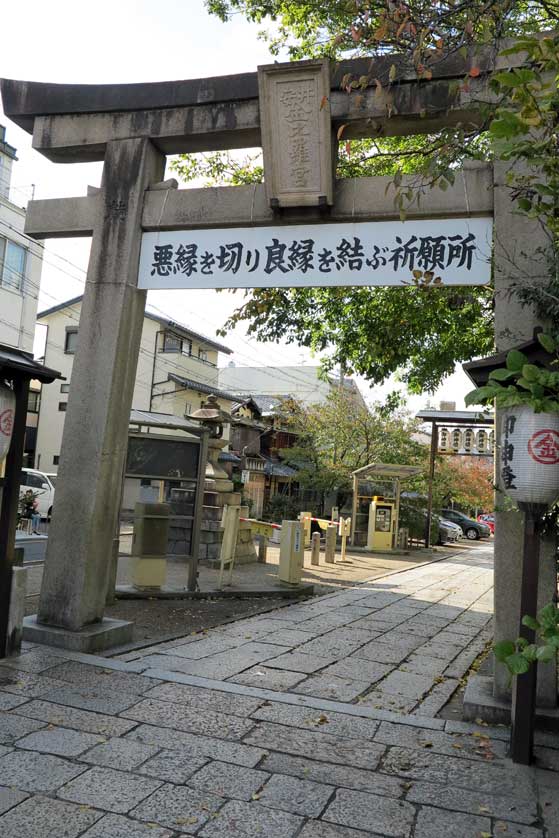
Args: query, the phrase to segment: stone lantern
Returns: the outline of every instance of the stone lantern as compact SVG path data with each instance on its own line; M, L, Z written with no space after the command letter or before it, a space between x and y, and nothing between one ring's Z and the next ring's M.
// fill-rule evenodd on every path
M209 431L208 448L208 460L206 466L199 554L199 559L202 563L212 566L218 566L219 562L222 536L220 525L224 505L241 506L241 494L234 491L234 484L219 462L219 455L228 443L223 438L224 427L231 422L231 415L220 408L216 395L210 395L199 410L192 413L188 418L199 422ZM241 521L235 560L239 563L256 560L256 554L250 532L250 525ZM240 506L240 517L248 518L248 508Z
M197 421L209 430L208 451L208 460L205 475L205 495L209 493L228 494L233 492L233 483L225 471L219 464L218 460L220 452L228 445L227 440L223 439L224 426L231 422L231 415L220 408L216 395L210 395L199 410L192 413L188 418ZM232 499L227 499L226 502L233 503ZM203 503L206 504L206 496Z

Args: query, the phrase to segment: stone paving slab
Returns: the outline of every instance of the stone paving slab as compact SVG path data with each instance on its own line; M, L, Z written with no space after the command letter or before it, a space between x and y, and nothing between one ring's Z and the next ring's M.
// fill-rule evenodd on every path
M25 696L21 696L15 695L9 693L1 692L0 695L0 712L2 712L10 710L25 703L29 699Z
M402 801L345 789L340 789L324 814L324 819L341 825L371 831L392 838L408 838L415 818L415 808L410 804Z
M36 796L26 800L2 816L0 821L2 838L52 838L60 836L67 838L76 838L101 817L103 813L99 811L87 810L80 806L66 802L40 796Z
M69 801L85 805L98 807L108 811L125 814L161 786L161 782L151 778L141 777L135 774L103 767L93 767L59 789L58 796Z
M76 685L63 685L65 686L50 690L42 694L44 699L51 702L86 710L110 715L115 714L130 707L139 700L138 694L131 692L127 693L114 690L105 691L102 686L93 687L87 686L80 688Z
M0 669L0 718L8 716L9 745L0 745L0 835L4 838L178 838L182 833L211 838L456 838L554 838L559 835L559 736L541 731L536 736L536 753L543 768L515 766L506 758L509 730L431 718L458 681L444 676L433 660L445 665L445 658L422 654L435 646L441 655L461 649L451 666L477 652L488 640L490 567L484 547L459 557L373 582L226 627L153 648L131 662L47 649L28 658L26 672L15 660ZM321 681L356 683L354 663L361 661L366 690L348 702L295 691ZM336 648L336 659L309 673L275 667L273 659L304 654L304 646L320 651ZM104 713L72 706L76 693L115 703ZM208 666L215 674L211 679L172 671L174 660L187 666ZM402 662L379 661L367 655L375 649L403 652ZM247 668L229 677L221 662L227 654ZM262 669L272 688L249 682ZM264 651L267 660L252 663L249 658ZM157 659L159 670L149 669L149 657ZM25 656L39 649L26 646ZM118 701L132 704L118 710Z
M40 698L50 691L66 686L64 682L36 674L30 673L7 666L0 666L0 690L10 693L31 698Z
M325 673L313 675L293 688L293 692L300 694L335 700L341 702L350 702L367 691L371 684L366 680L360 681L346 677L342 677L332 674Z
M136 726L136 722L112 716L79 709L74 707L40 700L34 700L14 709L14 713L42 721L46 723L59 725L92 733L119 736Z
M59 680L66 681L82 689L88 687L107 692L121 691L127 694L133 693L141 695L158 684L157 680L128 672L117 672L104 666L95 667L74 661L66 661L61 663L59 657L54 664L47 671L48 676Z
M381 773L349 766L318 761L274 752L265 758L261 764L262 768L269 772L290 775L311 780L336 787L340 787L397 798L402 796L404 792L404 781Z
M484 832L487 836L491 834L491 821L486 817L467 815L455 812L446 812L426 806L420 810L415 827L414 838L446 838L450 835L454 838L471 838L476 835L481 836Z
M28 796L27 794L14 788L4 787L0 787L0 815L3 814L26 799Z
M214 681L221 680L265 689L345 702L364 702L367 707L406 714L414 711L429 718L437 714L486 642L482 635L491 616L489 595L492 583L490 547L483 545L462 555L394 574L319 598L210 630L201 637L191 637L139 651L135 663L154 676L170 671ZM445 676L445 687L439 686Z
M455 788L451 786L440 786L425 782L417 782L412 785L406 796L407 801L449 810L455 813L462 812L489 817L502 818L515 823L531 825L538 820L537 799L522 800L513 795L494 794ZM559 778L555 777L556 784L559 783Z
M199 830L201 826L207 823L213 813L217 812L223 803L223 798L209 793L171 784L165 784L139 804L131 813L133 817L150 823L154 822L180 833L193 834Z
M268 781L258 796L259 802L263 805L300 815L314 818L319 817L334 794L334 788L314 781L279 774L275 774Z
M263 702L261 699L201 688L178 684L165 683L155 687L145 694L145 698L151 698L179 704L185 704L192 708L220 712L243 717L249 716L261 706Z
M257 727L245 738L245 742L264 749L278 751L344 765L350 765L370 769L376 767L385 749L383 746L345 737L337 737L326 733L305 731L300 729L294 729L267 723L262 723Z
M86 766L77 764L56 756L27 751L17 750L0 757L0 785L25 791L36 792L54 792L65 783L73 779L86 770Z
M317 730L337 736L352 738L361 738L365 740L372 740L378 730L379 722L367 719L334 712L325 713L314 709L270 703L251 714L253 719L261 721L266 721L293 727L299 727L311 730Z
M220 796L249 801L256 795L258 791L271 776L265 771L239 767L231 764L217 761L212 761L194 774L188 781L188 785L201 791L211 792Z
M81 756L82 760L95 765L113 768L120 770L133 770L158 753L159 747L119 738L113 738L108 741L97 745Z
M46 723L5 712L0 713L0 743L4 745L10 745L27 734L38 730L45 726Z
M171 749L189 749L195 756L231 762L237 765L251 768L256 766L265 754L265 751L261 748L206 736L201 736L168 728L157 727L145 724L141 724L127 734L127 738L132 738L150 744Z
M219 736L224 739L239 740L255 726L248 720L238 716L213 711L206 709L202 714L199 708L191 708L183 704L174 704L170 702L153 699L144 699L122 714L124 717L154 725L164 726L199 734L211 736Z
M18 740L17 747L26 750L35 751L68 757L77 757L101 741L100 737L96 735L59 727L51 729L47 728L30 734Z
M160 828L152 824L143 824L123 816L114 814L106 814L90 829L83 833L83 838L173 838L174 833L164 828Z
M216 818L209 821L199 834L205 838L261 838L291 838L298 833L303 822L301 817L285 812L279 811L259 805L259 803L247 803L240 801L229 801L220 811Z
M299 672L294 672L282 669L274 669L259 665L228 679L231 682L238 684L257 687L270 690L276 690L280 692L285 692L298 684L306 678L306 674Z
M138 773L158 779L177 784L185 783L191 776L208 763L208 758L200 755L187 748L178 747L174 749L162 749L156 755L142 764L137 768ZM157 749L157 746L146 746L148 747ZM132 740L125 740L131 744Z

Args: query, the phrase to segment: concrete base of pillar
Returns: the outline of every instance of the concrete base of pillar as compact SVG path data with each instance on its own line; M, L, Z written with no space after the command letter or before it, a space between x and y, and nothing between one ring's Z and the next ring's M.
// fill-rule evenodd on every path
M163 599L186 600L221 599L233 598L238 599L273 598L291 598L295 596L312 596L314 592L314 585L310 583L290 584L277 581L260 588L231 586L221 590L216 589L201 591L190 591L165 588L153 593L140 592L132 586L116 586L116 599Z
M71 631L66 629L43 624L37 622L37 615L31 615L24 618L23 625L23 639L30 642L62 648L80 652L92 652L105 650L112 647L122 645L131 641L133 637L134 622L105 618L100 622L89 625L78 631Z
M479 718L491 725L510 725L511 717L511 702L493 696L493 680L492 676L474 675L468 681L464 695L463 712L464 719L468 721L474 721ZM536 725L543 729L559 731L559 708L539 707L536 710Z
M28 569L23 567L13 567L12 578L10 608L8 623L8 632L7 643L5 652L6 656L18 655L21 651L22 635L22 628L24 619L26 591L26 585Z

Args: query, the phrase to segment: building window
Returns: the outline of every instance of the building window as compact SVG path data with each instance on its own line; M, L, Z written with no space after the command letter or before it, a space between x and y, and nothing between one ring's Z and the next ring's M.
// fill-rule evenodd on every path
M16 291L21 291L23 287L23 281L25 273L26 259L27 250L16 243L7 239L0 237L0 287L7 288Z
M182 351L182 339L173 333L165 332L163 338L163 352L178 353Z
M53 465L56 465L56 467L59 463L59 455L54 455L53 458Z
M192 343L189 339L180 337L180 336L172 332L165 332L163 335L163 340L162 351L164 352L182 354L188 356L192 355Z
M78 344L78 328L66 328L65 345L65 350L64 350L66 354L75 354Z
M198 355L199 359L204 362L208 363L208 354L206 350L200 349L199 348Z
M64 383L60 385L60 392L61 394L65 394L69 393L70 384L68 383Z
M186 418L187 417L190 416L193 412L193 408L192 403L186 403L185 406L185 410L184 414Z
M39 413L40 399L40 391L29 390L28 408L28 412L35 413Z
M58 406L58 410L61 412L66 412L67 408L67 402L59 402Z

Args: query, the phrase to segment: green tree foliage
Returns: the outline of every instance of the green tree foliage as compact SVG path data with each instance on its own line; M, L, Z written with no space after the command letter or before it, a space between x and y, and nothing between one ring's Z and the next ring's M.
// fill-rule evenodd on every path
M507 51L513 65L522 56L527 66L495 73L491 83L495 102L481 107L481 125L460 125L429 134L347 142L341 135L338 177L384 174L393 175L401 216L413 201L421 199L428 206L430 188L446 189L454 181L456 170L466 159L488 159L494 154L524 166L522 176L511 168L509 183L519 211L547 225L557 251L559 228L559 193L558 116L559 36L540 37L542 32L559 27L558 0L485 0L442 0L436 3L425 0L224 0L206 0L207 9L225 21L236 13L263 25L262 35L274 53L297 59L326 55L334 59L355 56L381 57L394 53L396 63L371 64L370 74L359 78L345 77L342 83L349 96L360 97L368 86L388 96L403 68L420 80L430 81L438 63L458 53L471 63L461 86L466 93L480 73L473 45L497 54L505 37L519 38L518 44ZM243 322L257 339L294 342L329 352L329 366L341 361L373 382L380 382L397 371L413 391L433 390L458 362L490 352L493 342L492 289L466 288L458 294L449 289L398 288L352 288L348 289L261 289L250 292L224 328ZM262 169L251 156L239 162L234 156L219 153L191 162L191 157L178 162L176 169L184 178L201 177L210 182L238 184L262 180ZM549 284L516 289L524 302L532 303L559 328L559 273L554 260ZM417 175L416 187L402 186L402 174Z
M284 461L298 470L298 482L304 489L311 489L324 495L335 490L342 494L352 491L352 471L372 462L411 464L424 463L426 456L426 447L413 439L419 425L402 406L399 398L389 398L385 404L376 403L369 409L344 389L332 393L324 403L307 406L287 399L280 408L281 427L297 436L297 445L280 451Z

